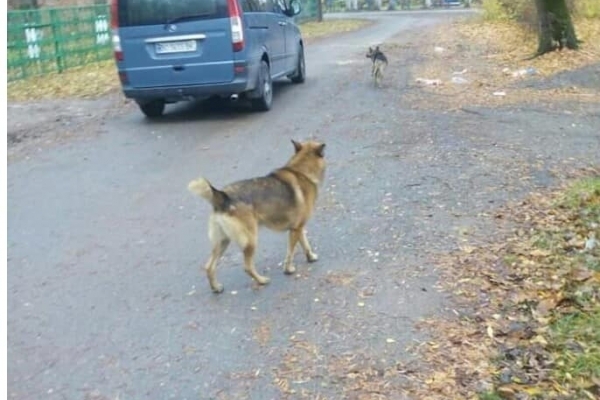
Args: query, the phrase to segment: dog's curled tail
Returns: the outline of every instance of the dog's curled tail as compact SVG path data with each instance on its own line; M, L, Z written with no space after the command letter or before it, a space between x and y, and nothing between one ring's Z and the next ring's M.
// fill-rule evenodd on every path
M200 177L200 178L190 181L188 185L188 190L193 193L207 200L213 207L215 211L225 211L229 206L230 200L226 193L215 188L211 185L209 181L204 178Z
M188 190L193 193L203 198L212 203L213 196L213 192L211 184L204 178L200 177L200 178L190 181L188 185Z

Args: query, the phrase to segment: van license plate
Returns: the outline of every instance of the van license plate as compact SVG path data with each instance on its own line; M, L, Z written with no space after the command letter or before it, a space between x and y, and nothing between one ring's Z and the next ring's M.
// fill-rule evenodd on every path
M197 47L197 42L194 40L188 40L186 41L180 41L170 42L156 43L155 47L157 55L158 54L178 53L183 52L192 52L196 51Z

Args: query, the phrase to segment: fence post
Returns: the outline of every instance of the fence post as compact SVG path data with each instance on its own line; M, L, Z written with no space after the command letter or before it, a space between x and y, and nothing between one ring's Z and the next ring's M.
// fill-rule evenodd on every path
M95 49L95 55L96 61L100 61L100 50L101 46L107 43L110 39L108 31L108 19L106 15L102 15L98 14L98 11L95 7L94 12L95 17L94 22L96 38L94 49Z
M62 73L64 68L63 67L63 62L61 41L60 28L60 18L58 18L56 9L50 9L50 19L51 29L53 38L55 53L55 59L57 67L58 73Z

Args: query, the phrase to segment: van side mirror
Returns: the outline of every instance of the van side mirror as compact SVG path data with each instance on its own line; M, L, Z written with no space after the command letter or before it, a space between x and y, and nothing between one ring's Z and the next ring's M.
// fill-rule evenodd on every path
M291 17L298 15L302 11L302 7L300 1L298 0L290 0L289 5L289 6L286 10L286 15L290 16Z

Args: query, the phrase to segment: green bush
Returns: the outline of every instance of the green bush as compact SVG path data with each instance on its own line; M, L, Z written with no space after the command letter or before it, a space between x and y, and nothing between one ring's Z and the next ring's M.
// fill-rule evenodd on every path
M499 0L483 0L482 6L483 8L483 14L485 19L490 20L505 20L510 19L509 17L501 5Z
M537 20L535 5L533 0L483 0L484 17L488 20L513 20L523 24L532 29L535 29Z

